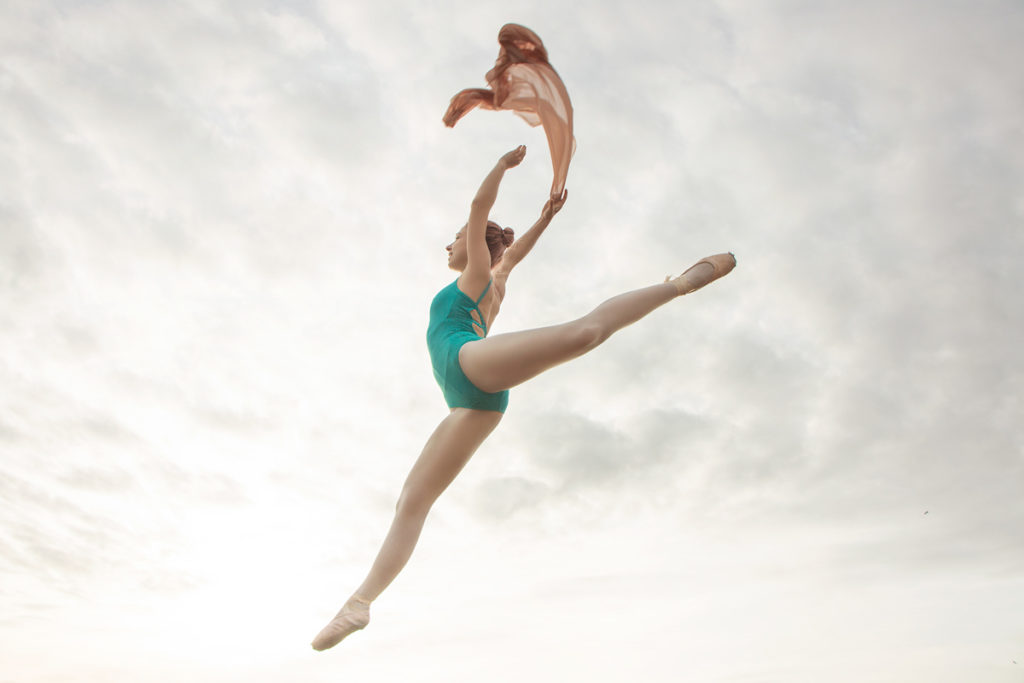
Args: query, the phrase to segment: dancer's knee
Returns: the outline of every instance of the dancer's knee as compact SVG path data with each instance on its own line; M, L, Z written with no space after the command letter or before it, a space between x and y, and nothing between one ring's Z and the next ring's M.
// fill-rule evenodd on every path
M606 325L592 315L588 315L576 321L573 325L571 342L574 349L580 354L588 352L602 343L611 335Z
M405 486L402 491L396 504L396 517L412 518L425 517L438 496L431 492L423 490L418 487Z
M403 517L423 515L427 513L433 502L431 498L420 492L408 488L404 488L395 505L396 516Z

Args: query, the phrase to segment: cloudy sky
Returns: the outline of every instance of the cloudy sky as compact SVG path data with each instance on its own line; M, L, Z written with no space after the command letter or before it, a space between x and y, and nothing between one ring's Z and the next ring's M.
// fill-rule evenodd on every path
M0 17L0 681L397 681L1007 682L1024 680L1024 309L1019 300L1024 246L1024 6L1017 0L717 0L556 3L310 1L200 2L5 0ZM495 333L568 320L615 293L661 280L707 254L733 250L740 265L726 280L660 310L589 355L513 391L506 419L435 508L411 565L374 606L372 626L324 655L307 644L362 578L386 530L405 473L446 408L430 372L424 341L429 299L451 279L443 248L466 217L474 189L500 154L523 142L530 150L524 164L507 175L493 217L522 231L537 217L551 181L543 134L509 113L474 112L449 131L440 118L455 91L484 85L500 25L513 20L537 30L574 99L577 143L566 208L512 280Z

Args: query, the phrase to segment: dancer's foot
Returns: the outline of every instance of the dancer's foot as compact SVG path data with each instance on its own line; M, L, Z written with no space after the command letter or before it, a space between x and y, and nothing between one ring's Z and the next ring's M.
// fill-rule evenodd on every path
M328 649L336 645L349 635L366 627L369 622L369 601L353 596L345 604L328 625L324 627L311 643L313 649L320 651Z
M676 278L671 279L667 277L666 282L672 283L677 289L678 295L683 295L692 292L729 273L736 266L736 260L732 252L710 256L700 260Z

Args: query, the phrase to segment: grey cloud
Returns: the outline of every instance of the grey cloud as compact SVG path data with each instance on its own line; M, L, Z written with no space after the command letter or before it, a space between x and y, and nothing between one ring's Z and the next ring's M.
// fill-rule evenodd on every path
M151 566L144 574L161 573L158 561L147 553L173 548L182 540L174 525L186 509L197 505L232 506L243 504L248 500L243 484L222 474L204 469L187 470L175 464L119 417L79 405L72 395L39 382L28 390L17 382L6 382L14 392L14 401L4 408L12 438L6 439L3 466L0 470L0 497L5 501L0 517L0 533L8 550L2 559L13 571L44 575L73 592L98 571L115 572L130 571L137 563ZM135 508L128 517L124 511Z
M150 568L145 571L139 583L142 588L160 595L173 596L195 589L203 585L204 581L190 572L182 571L154 570Z
M615 428L582 415L561 411L531 416L529 436L516 436L512 443L536 471L544 473L545 480L527 485L517 480L513 483L530 503L536 501L539 494L549 488L560 495L581 493L617 497L630 490L643 496L651 494L650 488L657 488L659 477L662 484L670 484L673 470L682 471L702 464L707 450L705 444L713 438L714 426L704 418L678 411L653 410L632 418L629 427Z
M155 457L147 460L144 470L148 476L161 484L167 499L163 503L173 509L181 505L186 501L194 503L211 503L219 505L239 505L248 502L248 496L242 483L223 474L214 472L189 470L164 457Z
M847 535L839 525L832 540L822 548L822 559L834 575L860 581L883 580L897 571L911 571L922 577L950 577L958 579L968 575L976 579L1012 579L1024 571L1024 559L1013 539L1024 520L1024 512L1007 510L997 505L983 506L979 509L966 509L959 503L932 499L927 510L906 506L898 513L889 515L882 524Z
M128 472L112 468L107 469L96 467L77 467L58 478L61 482L73 488L100 493L113 494L131 489L136 483L135 478Z
M530 509L544 503L553 491L544 482L523 477L496 477L486 479L476 486L471 496L471 505L476 513L494 520L503 520L520 511Z
M19 205L37 211L44 206L51 220L39 228L50 233L54 216L82 229L87 224L93 238L105 233L110 251L159 250L179 254L209 249L210 234L235 239L243 234L235 225L246 215L247 198L260 189L237 185L238 174L258 174L265 163L267 174L304 176L317 167L338 175L337 184L343 190L346 165L361 157L364 168L379 159L370 153L387 138L381 125L376 82L338 38L331 38L316 58L286 52L264 25L260 10L200 17L178 7L78 6L60 18L44 10L36 26L55 29L45 40L62 46L57 54L27 52L5 65L10 85L5 91L8 146L14 154L14 177L10 181ZM287 218L263 213L245 218L248 231L278 230ZM45 195L27 179L57 173L75 180L47 187ZM103 44L96 44L92 29L115 16L119 28L105 27ZM236 246L247 250L251 239Z
M199 404L190 408L190 412L198 419L213 428L226 431L253 434L263 431L274 424L274 420L264 415L236 406L222 406L211 404Z
M1 561L7 572L41 578L68 594L84 595L85 587L99 573L121 576L126 585L140 585L169 594L194 586L199 579L168 565L168 561L184 540L176 525L186 509L195 509L196 505L232 506L244 503L247 498L237 482L215 473L190 472L141 454L142 466L66 465L63 472L50 478L45 469L30 478L13 474L0 474L0 493L6 505L0 517L0 538L5 548Z
M0 440L9 444L14 442L19 439L21 435L20 432L13 427L3 422L0 422Z
M602 483L625 469L623 454L627 441L624 436L598 422L581 415L562 413L541 416L531 431L529 454L532 460L542 467L560 476L562 485L568 486Z
M19 477L4 474L0 478L0 492L5 502L6 509L0 522L13 552L4 556L3 561L50 577L67 586L77 585L77 580L95 569L128 534L126 527L112 518L92 512L84 505L75 501L69 496ZM65 524L55 525L53 519L67 520Z
M12 207L0 205L0 289L0 293L28 292L31 284L37 279L46 259L45 250L36 232L24 213ZM3 173L5 177L11 174Z

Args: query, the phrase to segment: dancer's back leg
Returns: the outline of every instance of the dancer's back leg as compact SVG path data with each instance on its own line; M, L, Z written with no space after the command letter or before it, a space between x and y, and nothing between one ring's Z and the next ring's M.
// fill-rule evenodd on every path
M436 428L410 472L400 495L391 527L365 580L330 622L313 640L313 649L322 650L332 647L352 633L369 624L369 605L394 579L407 563L417 542L429 510L501 419L501 412L460 409L452 411Z

